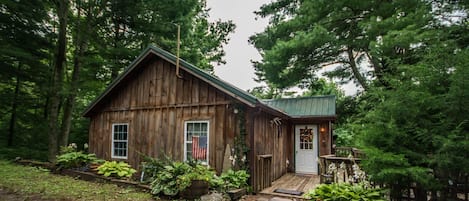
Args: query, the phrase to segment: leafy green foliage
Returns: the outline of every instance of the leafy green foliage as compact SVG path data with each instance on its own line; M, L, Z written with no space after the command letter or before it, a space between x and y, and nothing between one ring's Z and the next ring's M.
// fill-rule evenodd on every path
M248 90L249 93L258 98L263 99L270 99L281 98L281 96L282 92L280 90L272 88L273 87L259 86L258 87L254 87L253 89Z
M142 170L144 175L143 182L148 183L149 183L155 180L159 172L163 170L166 165L170 165L172 162L170 158L168 156L164 155L163 159L158 159L147 156L144 156L142 166L143 166L143 170Z
M244 170L248 172L249 170L249 163L247 159L248 154L249 150L250 149L246 143L247 134L245 122L246 122L245 115L245 111L246 111L245 107L241 105L234 106L238 111L237 115L236 113L238 123L239 135L236 136L234 140L233 152L230 160L231 160L234 169L237 170Z
M122 161L116 162L118 161L106 161L105 163L101 165L97 168L98 172L97 173L102 175L106 177L112 177L121 178L125 177L129 178L137 171L131 167L128 163Z
M158 172L154 180L151 184L151 189L152 187L151 193L155 195L162 193L166 195L174 196L175 195L190 185L186 179L182 180L177 178L188 173L191 168L188 164L180 162L174 162L169 165L164 166L162 170Z
M61 168L65 169L72 168L79 168L86 167L88 164L93 163L99 163L103 161L97 158L95 154L86 154L80 151L73 151L75 152L70 152L62 154L57 157L57 165Z
M219 178L221 180L222 184L221 183L221 188L225 190L243 188L248 186L247 182L250 176L245 170L232 171L231 169L227 171L222 173Z
M18 157L25 159L31 159L41 161L47 161L47 150L32 150L31 148L27 147L0 147L0 159L5 159L12 160Z
M308 89L307 91L303 92L302 97L314 96L321 95L334 95L339 99L340 99L345 96L343 90L340 89L337 84L334 83L323 78L318 78L320 79L314 79L309 82L311 83L303 83L300 87Z
M84 181L69 177L65 177L60 175L52 174L47 170L34 167L30 167L17 165L4 161L0 161L0 188L7 192L13 192L18 195L24 196L24 199L33 199L37 196L44 200L123 200L148 200L148 201L152 200L151 195L147 193L139 192L132 188L122 188L112 184L107 184Z
M363 184L359 184L353 185L346 183L335 183L333 184L321 184L315 189L305 194L304 197L309 200L320 201L385 201L383 191L378 188L366 188Z
M467 90L462 90L468 83L462 81L462 77L467 75L468 50L459 48L451 39L444 42L435 43L422 53L422 60L412 67L403 65L398 68L403 71L402 76L398 77L388 77L393 90L376 89L368 95L375 99L374 107L370 110L358 122L362 141L364 146L369 147L366 151L368 158L363 164L366 172L370 174L372 180L390 185L392 195L401 195L401 189L415 184L421 193L416 196L426 198L426 191L441 191L441 196L445 196L446 189L451 187L448 181L459 183L464 181L464 174L468 172L467 154L469 150L468 142L469 138L469 129L467 115L469 104Z
M201 180L207 182L211 188L223 191L236 188L243 188L248 186L247 181L250 175L244 170L240 170L236 171L230 170L221 174L221 176L216 176L215 171L204 165L202 165L196 161L192 160L185 162L172 161L168 156L161 159L154 159L149 157L145 157L144 162L145 181L151 181L152 194L157 195L162 194L172 196L176 195L190 186L193 180Z
M0 76L0 131L6 135L0 135L0 143L10 147L19 146L26 147L30 147L34 149L44 149L47 144L43 139L47 139L47 125L41 124L37 122L44 122L45 118L41 112L43 104L37 100L47 98L46 89L48 80L46 78L50 68L46 62L50 56L49 52L52 48L51 30L42 22L51 20L47 10L49 6L49 2L34 0L26 2L21 2L1 0L2 9L0 12L0 46L5 48L0 49L0 64L2 72ZM27 44L23 41L29 41Z
M166 165L155 175L154 180L151 184L151 193L155 195L162 193L165 195L173 196L177 194L185 189L190 186L193 180L202 180L210 183L214 180L215 172L211 170L206 166L198 164L191 165L187 163L181 162L171 162L170 164Z
M325 65L334 64L336 69L326 74L331 77L337 77L344 82L352 80L367 90L372 82L369 78L378 79L377 84L384 85L385 81L382 76L386 74L393 74L394 63L389 59L408 59L412 43L417 43L425 40L424 27L432 22L431 7L427 2L418 0L406 1L378 1L374 2L366 1L313 1L284 0L279 2L273 2L263 5L257 14L262 17L271 17L270 25L261 33L251 36L250 41L263 55L262 61L254 63L258 79L266 81L277 88L286 88L316 78L315 73ZM371 68L363 68L367 65ZM405 50L406 54L402 54Z

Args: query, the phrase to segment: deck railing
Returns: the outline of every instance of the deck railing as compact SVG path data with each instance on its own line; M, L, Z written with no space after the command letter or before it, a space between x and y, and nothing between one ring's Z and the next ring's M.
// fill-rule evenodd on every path
M271 154L267 154L265 155L257 155L257 177L254 182L256 184L253 186L258 188L252 190L256 191L261 190L271 186L272 182L272 156Z
M364 157L364 153L360 150L354 148L348 147L336 147L333 155L328 155L320 156L320 183L345 182L358 182L365 178L365 173L359 168L359 164Z
M366 157L362 151L351 147L336 147L333 155L328 155L320 156L320 183L331 183L344 182L355 183L363 181L366 179L366 174L359 167L360 162ZM448 187L436 192L424 192L424 196L432 200L447 200L446 196L453 197L458 197L459 200L469 201L469 174L460 175L458 180ZM412 201L418 200L416 195L418 192L416 189L415 182L409 186L400 186L394 187L402 194L392 196L389 200ZM372 186L379 187L383 187L383 185L371 183Z

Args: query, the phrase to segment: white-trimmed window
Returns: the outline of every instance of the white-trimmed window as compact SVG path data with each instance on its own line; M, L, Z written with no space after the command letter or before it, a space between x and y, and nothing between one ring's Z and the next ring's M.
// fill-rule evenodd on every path
M110 157L114 158L127 159L128 153L128 135L129 127L128 123L115 123L113 124L112 125L112 148L111 153L112 151L112 156Z
M204 164L208 165L209 149L209 121L186 121L184 128L184 160L188 160L191 159L196 160Z

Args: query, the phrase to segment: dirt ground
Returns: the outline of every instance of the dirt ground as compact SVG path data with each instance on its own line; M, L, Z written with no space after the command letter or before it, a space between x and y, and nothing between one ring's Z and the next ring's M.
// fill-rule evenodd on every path
M8 189L0 188L0 201L49 201L51 200L43 199L42 199L40 195L23 195L13 192L9 191Z

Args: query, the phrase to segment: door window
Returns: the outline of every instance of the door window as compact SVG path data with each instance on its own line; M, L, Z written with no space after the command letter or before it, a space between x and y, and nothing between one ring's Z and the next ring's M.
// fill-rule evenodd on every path
M313 130L312 128L308 128L306 125L305 128L301 128L300 131L300 139L299 146L300 144L300 149L305 150L312 150L313 148L313 139L314 135Z

